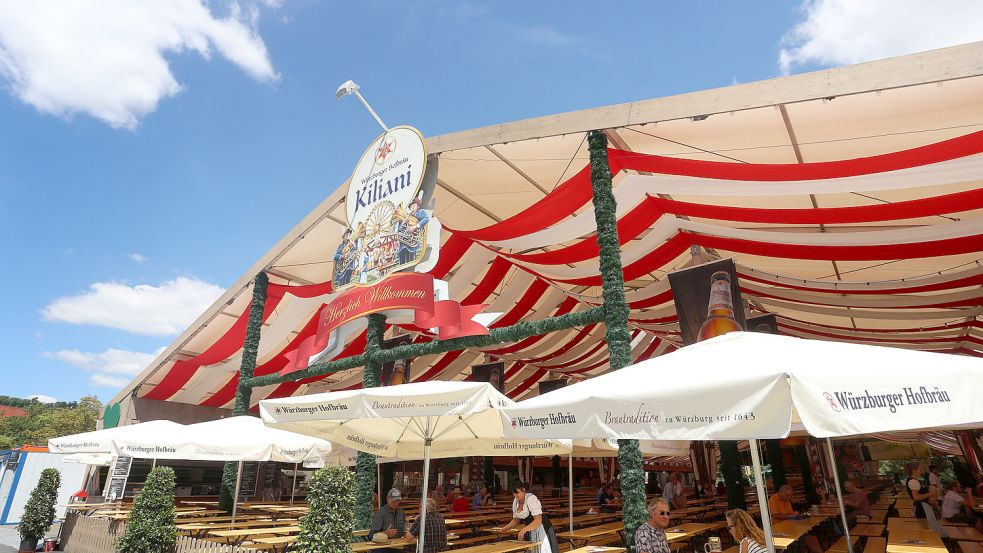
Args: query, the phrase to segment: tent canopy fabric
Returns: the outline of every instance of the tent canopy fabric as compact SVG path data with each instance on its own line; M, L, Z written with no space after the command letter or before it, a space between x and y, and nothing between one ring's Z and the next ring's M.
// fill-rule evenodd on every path
M782 335L976 356L983 355L983 267L983 171L983 42L900 58L429 137L427 150L440 156L435 215L444 226L440 260L430 273L449 282L450 296L465 303L488 303L487 311L504 313L499 325L580 311L602 302L591 208L586 130L607 128L631 326L633 360L641 361L673 351L682 344L666 273L701 261L734 257L750 314L776 313ZM113 400L137 397L215 407L233 405L254 274L264 269L271 279L256 375L276 373L286 364L286 355L314 331L320 306L331 298L332 255L344 227L346 187L344 183L259 261ZM575 383L608 370L603 325L597 324L483 349L426 356L413 361L411 380L470 380L470 367L492 355L505 361L505 395L517 401L537 395L537 382L563 378ZM251 401L361 387L361 368L257 389ZM343 356L363 351L365 334L352 336ZM425 333L390 326L387 336L410 332L415 340L433 339ZM369 142L375 132L367 128L355 141Z
M569 453L571 443L548 439L520 440L504 438L503 421L497 410L515 404L487 383L433 381L362 390L346 391L264 401L260 403L261 417L271 426L323 438L350 448L387 457L423 459L425 442L431 441L430 458L439 458L481 455L548 455Z
M983 424L983 405L973 399L983 393L983 360L971 357L735 331L623 369L528 400L501 410L509 437L613 438L719 440L783 438L789 434L794 410L807 431L814 436L825 437L956 426L978 426Z

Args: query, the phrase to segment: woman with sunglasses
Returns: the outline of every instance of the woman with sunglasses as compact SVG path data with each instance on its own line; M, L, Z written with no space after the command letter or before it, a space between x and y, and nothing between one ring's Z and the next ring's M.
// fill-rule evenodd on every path
M670 553L670 548L664 531L669 525L671 512L669 504L666 500L660 498L651 503L648 510L649 515L646 521L637 528L634 534L634 540L635 548L638 553Z
M734 509L726 512L725 516L729 532L738 543L740 548L738 553L767 553L763 531L757 526L754 520L746 511L739 509Z
M504 532L522 524L518 531L518 540L527 539L534 542L541 542L541 547L531 553L558 553L557 539L552 525L547 515L543 512L541 502L534 494L527 492L527 485L519 480L512 483L509 489L514 498L512 506L512 520L503 528Z

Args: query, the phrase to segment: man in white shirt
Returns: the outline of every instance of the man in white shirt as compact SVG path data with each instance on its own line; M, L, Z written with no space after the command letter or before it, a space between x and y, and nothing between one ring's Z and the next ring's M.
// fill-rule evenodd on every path
M685 497L683 494L682 484L680 481L680 476L678 472L673 472L666 483L663 493L663 499L673 508L685 508Z
M970 524L976 527L977 530L983 532L983 520L975 516L967 509L965 509L967 498L970 504L974 503L972 493L965 489L966 496L961 493L964 491L956 480L947 483L941 509L942 518L946 521L951 522L961 522Z

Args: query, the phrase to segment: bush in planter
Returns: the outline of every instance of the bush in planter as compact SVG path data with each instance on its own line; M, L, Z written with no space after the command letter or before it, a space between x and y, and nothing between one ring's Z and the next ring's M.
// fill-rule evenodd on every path
M38 484L31 493L20 522L17 527L21 539L26 542L32 542L36 545L37 541L41 539L54 521L55 513L55 505L60 484L60 474L58 470L53 468L49 468L42 471Z
M117 553L171 553L175 547L176 537L174 497L175 476L172 467L156 467L149 473L142 491L135 499L129 518L125 534L117 540L116 549Z
M301 518L297 549L306 553L351 553L350 544L355 521L355 475L346 467L335 465L316 471L312 477L308 494L309 512Z

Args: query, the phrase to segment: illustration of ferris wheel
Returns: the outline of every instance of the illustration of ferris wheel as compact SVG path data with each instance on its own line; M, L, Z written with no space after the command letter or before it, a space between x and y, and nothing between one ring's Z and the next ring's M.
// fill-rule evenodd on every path
M365 231L367 236L376 236L382 234L391 234L393 231L393 216L395 212L395 208L393 203L388 201L382 201L373 207L365 222Z

